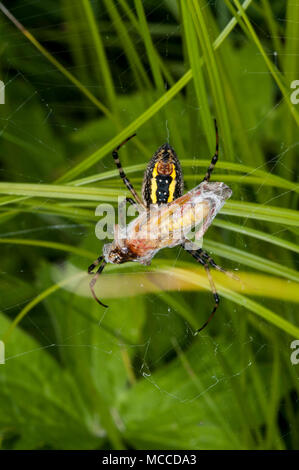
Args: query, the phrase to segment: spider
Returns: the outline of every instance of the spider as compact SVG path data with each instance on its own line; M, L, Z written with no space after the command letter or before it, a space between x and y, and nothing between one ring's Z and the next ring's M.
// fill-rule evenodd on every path
M178 158L173 148L167 143L161 146L152 157L145 171L142 188L142 200L139 196L127 177L121 165L118 152L120 148L137 134L129 137L114 150L112 154L121 178L133 197L127 197L124 201L138 207L139 215L125 227L125 234L116 224L113 242L104 245L102 254L88 267L88 273L93 275L90 286L93 297L101 306L108 307L97 298L94 289L95 283L107 263L119 264L131 261L135 261L148 266L155 254L162 248L180 245L195 258L197 262L204 266L215 302L214 307L207 320L194 334L197 334L206 327L213 317L219 305L219 299L210 270L210 266L235 279L234 275L216 264L214 260L202 248L192 247L184 234L201 223L201 227L198 233L202 237L225 202L232 194L231 189L222 182L210 182L210 178L218 158L218 131L215 119L216 149L204 178L201 183L190 191L183 195L184 184L181 166ZM99 265L95 273L94 268ZM183 235L181 229L185 229Z

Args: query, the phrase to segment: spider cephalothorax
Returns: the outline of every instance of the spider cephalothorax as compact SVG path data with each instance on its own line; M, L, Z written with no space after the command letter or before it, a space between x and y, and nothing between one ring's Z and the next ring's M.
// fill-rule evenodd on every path
M204 266L207 274L215 301L215 305L208 319L201 328L196 331L196 334L205 327L214 315L219 304L219 298L210 271L210 266L230 276L235 277L216 264L212 258L202 249L192 245L188 237L189 232L196 228L196 235L201 239L212 222L217 213L232 193L231 189L222 182L209 183L210 176L218 159L218 136L216 122L216 149L203 181L183 196L183 178L181 166L174 149L168 144L161 146L153 156L148 165L145 172L142 189L142 201L122 169L118 154L118 149L132 137L130 137L112 153L121 177L134 198L127 198L127 202L139 207L139 215L124 228L115 227L114 239L112 243L104 245L103 254L89 267L88 272L93 274L93 269L100 264L90 284L92 293L97 302L105 306L97 297L94 290L95 282L107 263L120 264L130 261L135 261L146 265L150 264L151 260L160 249L180 245L194 257L196 261Z
M106 263L121 264L130 261L135 261L138 256L136 252L135 254L125 243L120 243L119 240L115 240L111 243L105 244L103 248L103 257Z

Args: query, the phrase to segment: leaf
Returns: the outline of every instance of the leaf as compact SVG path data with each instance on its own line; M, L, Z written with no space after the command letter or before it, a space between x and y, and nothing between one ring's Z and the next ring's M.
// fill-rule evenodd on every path
M16 441L16 447L27 448L28 440L32 448L49 446L55 448L75 449L79 447L83 449L93 448L99 445L105 434L95 417L88 415L86 408L74 381L69 372L62 369L56 359L49 353L48 349L54 349L55 345L48 344L48 348L44 348L18 327L10 340L6 345L5 355L6 359L5 364L0 366L0 401L6 405L0 407L0 430L8 429L24 443L20 447ZM1 338L10 323L1 312L0 317L0 332Z
M90 299L79 298L62 289L46 299L46 306L50 314L60 346L59 351L65 365L70 369L80 388L86 396L86 402L91 410L99 400L106 404L106 410L113 406L117 396L126 386L128 382L136 380L132 374L132 366L130 362L134 353L134 349L130 348L130 344L142 343L141 331L144 321L144 302L143 298L135 299L124 299L120 302L109 302L109 308L105 311L93 299L88 285L84 284L87 290L86 294ZM39 274L45 286L57 279L58 274L57 269L45 268ZM76 281L76 287L80 289L83 281Z
M198 341L184 353L173 339L179 357L175 359L169 364L152 373L148 369L144 370L143 379L124 395L120 403L120 416L124 426L124 435L130 443L140 449L146 448L153 449L242 449L244 445L241 434L242 421L238 404L232 395L230 383L234 381L238 384L238 375L240 371L240 365L233 347L225 352L214 351L205 340ZM246 402L253 420L256 424L262 420L257 411L256 402L252 384L247 383ZM230 375L226 372L221 364L217 359L217 354L224 356L230 365ZM268 374L264 374L265 382Z

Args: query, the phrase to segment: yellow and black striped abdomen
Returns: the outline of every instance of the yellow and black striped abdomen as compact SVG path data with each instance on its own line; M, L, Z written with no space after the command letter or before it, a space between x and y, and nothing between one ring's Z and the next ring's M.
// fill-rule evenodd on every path
M142 191L144 204L145 203L148 208L151 204L158 204L158 205L171 202L179 197L183 194L183 179L182 170L177 156L173 148L169 144L165 144L159 148L150 161L145 172Z

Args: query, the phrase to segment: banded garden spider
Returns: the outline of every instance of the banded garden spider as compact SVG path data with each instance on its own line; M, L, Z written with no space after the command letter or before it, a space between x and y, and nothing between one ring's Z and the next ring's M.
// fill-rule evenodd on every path
M202 237L225 202L232 194L231 189L222 182L210 183L210 177L218 159L218 132L215 120L216 148L204 178L200 184L183 196L183 175L179 160L173 148L167 143L161 146L153 156L148 165L144 174L142 189L142 200L138 195L125 173L120 162L118 150L136 134L129 137L114 150L112 154L120 176L133 198L126 197L126 202L138 207L139 214L125 229L125 234L115 225L114 238L112 243L104 245L102 254L88 267L88 273L94 275L90 283L92 295L99 304L107 308L97 297L94 290L95 283L107 263L119 264L131 261L135 261L149 266L154 255L162 248L180 245L195 258L197 262L203 265L208 277L215 304L213 309L205 323L194 334L198 334L212 319L219 305L219 299L210 270L210 266L236 279L234 275L221 267L201 248L194 248L185 235L200 224L201 226L197 233ZM97 272L93 272L94 268L99 265Z

